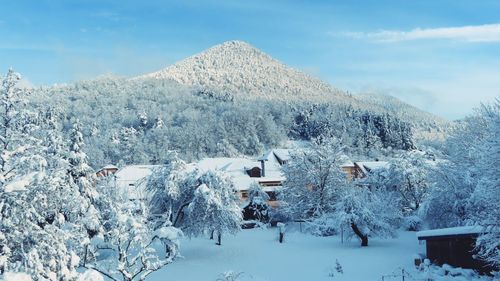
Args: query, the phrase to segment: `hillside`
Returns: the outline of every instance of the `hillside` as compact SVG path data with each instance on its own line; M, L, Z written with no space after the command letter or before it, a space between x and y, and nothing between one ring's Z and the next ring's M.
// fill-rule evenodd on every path
M376 93L365 93L354 96L362 103L378 107L397 116L413 125L416 139L422 139L443 140L447 132L452 126L453 123L445 119L423 110L409 104L405 103L393 96Z

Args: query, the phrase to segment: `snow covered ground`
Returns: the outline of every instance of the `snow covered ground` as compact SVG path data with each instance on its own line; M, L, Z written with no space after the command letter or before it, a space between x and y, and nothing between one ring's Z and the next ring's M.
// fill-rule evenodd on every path
M401 268L414 272L413 262L415 254L425 251L425 246L418 243L415 232L400 232L397 239L370 239L369 247L361 248L358 239L353 239L342 244L339 236L331 237L317 237L297 231L291 231L286 234L286 242L280 245L277 241L277 228L243 230L236 236L229 236L223 237L222 246L217 246L209 238L184 239L181 243L181 254L184 256L159 271L152 274L148 280L157 281L169 280L188 281L216 280L221 277L221 273L229 271L242 272L240 280L299 281L318 280L339 280L358 281L381 280L382 275L387 275L395 272L401 272ZM335 263L337 259L341 265L344 273L339 275L335 270ZM329 276L331 272L335 273L334 277ZM402 280L400 279L385 279L387 280Z

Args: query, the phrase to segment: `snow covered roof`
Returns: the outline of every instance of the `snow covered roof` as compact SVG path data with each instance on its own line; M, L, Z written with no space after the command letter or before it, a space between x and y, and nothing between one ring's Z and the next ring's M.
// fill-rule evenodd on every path
M342 163L341 167L352 167L356 166L354 164L347 155L342 155L341 158Z
M256 160L261 161L268 161L273 160L286 161L290 160L290 150L288 149L271 149L266 152Z
M346 161L340 166L343 167L353 167L355 166L353 162L351 161Z
M160 167L160 165L128 165L130 166L125 166L118 170L114 175L116 187L122 189L122 191L126 193L129 199L133 200L136 199L142 199L146 196L144 191L145 185L145 178L149 176L155 168Z
M130 166L125 166L120 169L114 174L117 182L125 182L129 183L132 182L136 182L150 175L151 174L153 169L157 167L161 167L158 165L128 165Z
M460 226L462 227L457 227L437 229L431 230L421 231L416 233L418 239L421 240L425 240L425 238L441 237L454 236L471 235L476 235L482 233L485 229L481 226Z
M389 163L385 161L363 161L359 162L355 162L355 163L361 170L365 175L372 171L374 171L378 169L384 169L389 168Z
M263 154L263 155L256 159L259 161L270 161L268 160L275 156L274 155L274 153L273 155L272 150L268 150L268 151Z
M118 167L114 165L110 164L108 165L107 165L101 168L100 170L114 169L118 169Z
M237 190L248 190L251 184L254 183L274 181L282 181L285 179L281 172L281 168L278 162L272 156L265 164L265 177L250 177L246 171L254 167L260 167L260 163L256 160L245 158L227 158L223 157L221 158L205 158L198 162L197 165L201 172L212 170L216 170L226 172L232 179Z
M274 149L273 152L275 156L279 158L279 159L283 161L287 161L290 160L290 150L288 149Z

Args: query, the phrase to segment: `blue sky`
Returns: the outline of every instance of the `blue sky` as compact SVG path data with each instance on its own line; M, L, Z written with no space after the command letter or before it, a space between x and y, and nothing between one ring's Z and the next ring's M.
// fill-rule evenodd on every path
M0 68L4 73L11 65L35 85L68 82L108 74L131 76L158 70L181 59L224 41L236 39L246 41L285 63L325 80L337 87L354 92L378 92L390 94L419 107L450 119L460 118L471 112L472 108L500 96L500 1L278 1L141 1L75 0L71 1L45 0L31 1L3 1L0 10Z

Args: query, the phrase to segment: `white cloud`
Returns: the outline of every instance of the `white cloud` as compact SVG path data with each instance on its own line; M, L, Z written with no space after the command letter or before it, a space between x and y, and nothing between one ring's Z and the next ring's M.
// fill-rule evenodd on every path
M417 40L432 39L443 39L458 40L470 42L500 42L500 24L486 24L484 25L476 25L456 27L450 27L432 28L424 29L418 28L408 31L387 30L383 30L375 32L344 32L336 35L346 36L357 39L366 39L379 42L391 42Z

